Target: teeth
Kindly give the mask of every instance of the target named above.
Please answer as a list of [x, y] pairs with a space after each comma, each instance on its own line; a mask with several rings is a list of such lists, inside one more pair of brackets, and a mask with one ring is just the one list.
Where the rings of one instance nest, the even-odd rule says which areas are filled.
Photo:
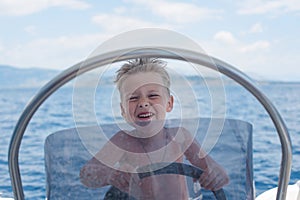
[[145, 113], [147, 114], [142, 114], [138, 115], [138, 117], [145, 118], [150, 117], [154, 114], [150, 113]]

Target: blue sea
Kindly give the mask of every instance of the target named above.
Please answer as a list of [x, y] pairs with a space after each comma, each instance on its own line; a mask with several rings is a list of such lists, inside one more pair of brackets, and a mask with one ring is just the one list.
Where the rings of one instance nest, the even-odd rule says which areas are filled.
[[[19, 158], [22, 180], [26, 199], [45, 199], [44, 145], [45, 138], [51, 133], [63, 129], [75, 126], [72, 109], [73, 97], [73, 88], [69, 86], [60, 89], [43, 104], [34, 116], [25, 133], [22, 143]], [[253, 124], [253, 164], [256, 193], [259, 194], [266, 190], [277, 186], [281, 156], [280, 142], [272, 122], [263, 107], [246, 91], [240, 86], [236, 84], [229, 84], [225, 87], [226, 101], [226, 117], [231, 118], [244, 120]], [[3, 197], [13, 197], [11, 185], [8, 170], [8, 149], [12, 133], [19, 116], [30, 99], [40, 88], [2, 88], [0, 91], [0, 191]], [[299, 96], [300, 88], [300, 83], [264, 82], [259, 82], [259, 86], [278, 109], [284, 120], [289, 130], [293, 146], [293, 163], [290, 184], [294, 184], [300, 177], [300, 100]], [[95, 113], [102, 123], [110, 122], [114, 119], [105, 111]], [[96, 98], [106, 99], [106, 94], [113, 89], [111, 87], [105, 88], [101, 91], [103, 95]], [[198, 98], [199, 103], [205, 104], [205, 99]], [[80, 116], [87, 121], [84, 116]], [[106, 108], [110, 109], [111, 105]], [[203, 115], [207, 114], [203, 111]], [[96, 110], [99, 108], [95, 106]]]

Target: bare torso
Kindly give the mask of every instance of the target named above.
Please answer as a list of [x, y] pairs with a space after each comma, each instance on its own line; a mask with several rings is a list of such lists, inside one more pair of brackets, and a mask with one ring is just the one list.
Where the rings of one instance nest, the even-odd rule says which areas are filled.
[[[151, 140], [145, 140], [128, 135], [126, 133], [119, 133], [124, 134], [128, 136], [122, 136], [123, 140], [121, 147], [125, 150], [125, 152], [119, 162], [120, 169], [131, 171], [136, 171], [140, 167], [156, 163], [160, 163], [183, 162], [183, 155], [182, 146], [178, 143], [174, 141], [174, 135], [170, 131], [164, 128], [164, 132], [156, 138]], [[148, 177], [141, 180], [136, 176], [133, 177], [130, 183], [130, 189], [129, 193], [133, 196], [139, 197], [139, 199], [172, 199], [185, 200], [188, 198], [186, 182], [184, 177], [180, 175], [157, 175]]]

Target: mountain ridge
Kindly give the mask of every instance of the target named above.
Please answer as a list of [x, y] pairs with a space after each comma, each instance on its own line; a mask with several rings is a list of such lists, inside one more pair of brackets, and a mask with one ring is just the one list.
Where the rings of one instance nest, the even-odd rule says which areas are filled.
[[[35, 87], [38, 88], [43, 86], [61, 72], [61, 70], [57, 70], [40, 68], [35, 67], [29, 68], [20, 68], [8, 65], [1, 65], [0, 63], [0, 88], [31, 88]], [[251, 74], [249, 78], [252, 78], [254, 82], [257, 82], [262, 84], [273, 83], [294, 83], [296, 82], [291, 82], [271, 80], [265, 80], [261, 77]], [[192, 76], [189, 76], [190, 81], [195, 81], [195, 75], [190, 75]], [[209, 76], [208, 79], [209, 81]]]
[[37, 68], [31, 67], [33, 68], [20, 68], [8, 65], [0, 65], [0, 88], [21, 88], [36, 87], [40, 87], [45, 84], [49, 81], [60, 72], [59, 70], [45, 69]]

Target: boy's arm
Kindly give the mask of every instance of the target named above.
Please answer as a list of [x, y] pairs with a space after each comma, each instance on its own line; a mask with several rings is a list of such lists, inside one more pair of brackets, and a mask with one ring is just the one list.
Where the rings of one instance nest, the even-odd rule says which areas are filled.
[[202, 169], [203, 173], [200, 178], [199, 181], [204, 188], [207, 189], [215, 191], [220, 189], [225, 185], [229, 183], [229, 178], [226, 172], [222, 166], [221, 166], [215, 161], [203, 150], [198, 142], [192, 136], [188, 131], [184, 130], [185, 140], [187, 147], [185, 153], [186, 158], [194, 165]]
[[116, 134], [109, 142], [105, 144], [103, 148], [90, 160], [81, 168], [80, 173], [80, 179], [82, 183], [88, 187], [96, 188], [111, 184], [110, 183], [110, 181], [111, 175], [117, 170], [114, 167], [118, 161], [123, 157], [124, 151], [120, 150], [121, 149], [116, 146], [116, 142], [118, 142], [118, 134]]
[[109, 177], [107, 176], [112, 173], [112, 168], [110, 168], [105, 165], [98, 160], [94, 157], [83, 166], [80, 171], [80, 180], [84, 185], [88, 187], [95, 188], [102, 187], [109, 184], [108, 181]]

